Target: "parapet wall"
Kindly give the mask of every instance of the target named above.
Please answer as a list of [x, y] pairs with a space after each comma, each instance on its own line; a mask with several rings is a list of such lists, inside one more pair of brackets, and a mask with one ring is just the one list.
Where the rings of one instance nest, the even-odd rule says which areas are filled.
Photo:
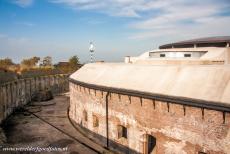
[[57, 75], [43, 76], [39, 77], [22, 79], [17, 80], [10, 82], [5, 83], [1, 85], [0, 86], [0, 123], [10, 115], [15, 109], [24, 105], [31, 101], [32, 96], [37, 92], [41, 90], [50, 89], [51, 89], [52, 93], [55, 94], [68, 91], [68, 76], [70, 75], [63, 74], [59, 74]]

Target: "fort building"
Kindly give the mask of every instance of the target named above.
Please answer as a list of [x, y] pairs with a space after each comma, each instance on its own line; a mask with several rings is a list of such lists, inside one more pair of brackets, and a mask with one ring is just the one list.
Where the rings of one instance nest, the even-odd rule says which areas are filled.
[[70, 76], [70, 116], [73, 121], [80, 126], [91, 139], [100, 144], [121, 153], [166, 154], [223, 154], [230, 153], [230, 46], [230, 37], [214, 37], [210, 38], [204, 38], [185, 41], [163, 45], [158, 49], [146, 52], [138, 57], [131, 57], [127, 56], [124, 63], [93, 63], [87, 64]]

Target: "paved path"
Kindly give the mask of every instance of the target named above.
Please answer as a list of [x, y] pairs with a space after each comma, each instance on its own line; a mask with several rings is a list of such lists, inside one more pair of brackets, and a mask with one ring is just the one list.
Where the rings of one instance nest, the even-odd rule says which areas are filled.
[[[77, 131], [71, 124], [68, 119], [67, 113], [67, 109], [69, 104], [69, 97], [67, 93], [62, 95], [56, 96], [53, 100], [45, 102], [39, 103], [35, 103], [34, 106], [29, 106], [25, 107], [26, 110], [30, 112], [30, 113], [20, 110], [13, 115], [8, 119], [7, 123], [4, 127], [5, 132], [7, 137], [7, 143], [6, 147], [36, 147], [45, 148], [49, 147], [56, 148], [64, 148], [60, 153], [73, 154], [84, 154], [105, 153], [109, 152], [103, 148], [90, 140]], [[51, 153], [59, 153], [55, 151], [56, 152], [48, 152]]]

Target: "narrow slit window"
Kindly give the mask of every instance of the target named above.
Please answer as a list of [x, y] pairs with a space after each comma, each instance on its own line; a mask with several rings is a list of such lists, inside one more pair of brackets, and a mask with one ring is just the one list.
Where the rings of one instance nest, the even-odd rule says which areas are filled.
[[97, 116], [95, 115], [93, 115], [93, 127], [98, 127], [99, 125], [99, 121]]
[[83, 114], [84, 121], [87, 121], [88, 119], [87, 113], [84, 109]]
[[118, 138], [122, 138], [122, 137], [127, 139], [127, 128], [121, 125], [118, 125]]

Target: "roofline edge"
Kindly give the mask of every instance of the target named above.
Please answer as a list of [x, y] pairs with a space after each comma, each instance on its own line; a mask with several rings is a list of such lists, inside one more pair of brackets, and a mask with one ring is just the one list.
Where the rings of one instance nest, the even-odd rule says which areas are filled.
[[218, 102], [210, 101], [203, 100], [190, 98], [186, 97], [175, 96], [171, 96], [162, 94], [152, 93], [145, 92], [134, 90], [118, 88], [104, 86], [92, 84], [87, 83], [70, 78], [69, 77], [69, 82], [88, 88], [92, 89], [99, 90], [107, 92], [119, 94], [133, 96], [143, 98], [156, 100], [161, 101], [168, 103], [180, 104], [181, 105], [196, 107], [204, 109], [208, 109], [215, 110], [223, 112], [227, 112], [230, 113], [230, 105], [228, 104]]

